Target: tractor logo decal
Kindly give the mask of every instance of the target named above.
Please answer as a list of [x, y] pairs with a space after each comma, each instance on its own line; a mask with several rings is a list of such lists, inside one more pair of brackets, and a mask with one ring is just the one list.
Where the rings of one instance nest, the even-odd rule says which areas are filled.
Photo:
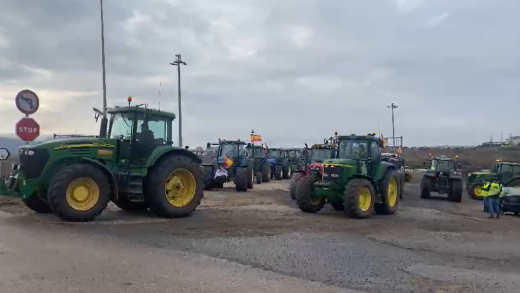
[[62, 150], [69, 149], [74, 148], [72, 149], [83, 148], [112, 148], [116, 147], [112, 144], [102, 143], [86, 143], [84, 144], [79, 144], [61, 145], [59, 146], [54, 148], [54, 150]]

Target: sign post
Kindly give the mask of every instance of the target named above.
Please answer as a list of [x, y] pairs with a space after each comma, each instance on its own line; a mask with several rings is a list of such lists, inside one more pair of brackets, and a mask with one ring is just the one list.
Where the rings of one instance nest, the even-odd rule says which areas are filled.
[[40, 132], [40, 126], [33, 118], [29, 118], [29, 115], [36, 113], [39, 108], [39, 97], [31, 90], [26, 89], [21, 91], [16, 95], [15, 102], [17, 109], [24, 114], [25, 114], [25, 118], [22, 118], [16, 125], [15, 132], [17, 136], [25, 142], [28, 143], [35, 140], [39, 136]]

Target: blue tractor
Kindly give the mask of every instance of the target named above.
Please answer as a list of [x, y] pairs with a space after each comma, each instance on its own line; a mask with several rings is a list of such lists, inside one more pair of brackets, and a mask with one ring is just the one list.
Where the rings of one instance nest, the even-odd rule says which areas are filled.
[[268, 161], [271, 165], [271, 177], [277, 180], [286, 179], [290, 179], [292, 176], [292, 161], [288, 154], [287, 150], [279, 148], [269, 148], [268, 155]]
[[219, 140], [219, 143], [207, 143], [207, 149], [211, 148], [212, 144], [217, 146], [215, 161], [201, 165], [204, 176], [205, 190], [210, 190], [214, 188], [222, 188], [224, 183], [232, 181], [235, 183], [236, 191], [241, 191], [243, 192], [253, 188], [254, 180], [254, 162], [249, 156], [245, 142], [238, 140], [234, 141], [228, 140]]

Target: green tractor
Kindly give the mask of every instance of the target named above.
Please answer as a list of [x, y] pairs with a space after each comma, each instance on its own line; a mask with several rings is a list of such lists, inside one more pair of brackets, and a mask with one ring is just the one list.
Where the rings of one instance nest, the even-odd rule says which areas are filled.
[[265, 148], [261, 145], [256, 145], [252, 144], [248, 146], [249, 157], [254, 160], [254, 172], [257, 184], [261, 184], [263, 182], [270, 182], [271, 178], [271, 166], [267, 159], [267, 153]]
[[[19, 153], [20, 164], [14, 167], [10, 177], [11, 181], [7, 185], [0, 179], [0, 194], [21, 198], [28, 208], [39, 213], [53, 213], [63, 220], [81, 222], [93, 220], [103, 212], [110, 200], [120, 208], [129, 211], [150, 210], [159, 216], [167, 218], [183, 217], [192, 213], [200, 203], [203, 196], [203, 177], [199, 166], [200, 158], [186, 149], [172, 146], [172, 121], [176, 118], [173, 113], [150, 109], [146, 105], [130, 106], [132, 98], [128, 97], [128, 106], [107, 109], [110, 120], [102, 119], [99, 136], [69, 138], [52, 140], [35, 145], [20, 146]], [[96, 114], [96, 122], [101, 112], [95, 108]]]
[[375, 134], [361, 135], [352, 134], [348, 136], [338, 136], [336, 140], [337, 147], [334, 159], [326, 159], [323, 163], [323, 174], [321, 178], [312, 172], [300, 180], [297, 187], [297, 203], [302, 212], [315, 213], [321, 210], [328, 201], [335, 210], [343, 210], [346, 216], [357, 218], [368, 218], [375, 212], [379, 214], [393, 214], [397, 211], [401, 195], [400, 180], [400, 175], [396, 166], [389, 162], [382, 160], [380, 149], [383, 145], [381, 140], [375, 137]]
[[421, 198], [426, 199], [430, 198], [431, 192], [436, 192], [440, 195], [447, 194], [448, 201], [455, 202], [461, 202], [463, 187], [462, 177], [461, 173], [457, 171], [456, 162], [451, 158], [444, 156], [430, 158], [431, 164], [430, 168], [424, 173], [421, 182]]
[[479, 200], [483, 200], [481, 188], [485, 181], [491, 181], [494, 179], [498, 179], [500, 183], [507, 187], [520, 187], [520, 164], [518, 163], [505, 162], [497, 161], [494, 165], [491, 171], [481, 171], [469, 173], [467, 177], [466, 184], [466, 189], [469, 195], [472, 199]]

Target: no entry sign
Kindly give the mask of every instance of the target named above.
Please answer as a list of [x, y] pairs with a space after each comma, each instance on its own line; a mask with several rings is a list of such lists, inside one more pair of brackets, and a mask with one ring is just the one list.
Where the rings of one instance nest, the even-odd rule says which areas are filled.
[[40, 134], [40, 127], [38, 123], [32, 118], [23, 118], [18, 122], [16, 124], [16, 132], [17, 136], [25, 142], [30, 142], [35, 140]]

